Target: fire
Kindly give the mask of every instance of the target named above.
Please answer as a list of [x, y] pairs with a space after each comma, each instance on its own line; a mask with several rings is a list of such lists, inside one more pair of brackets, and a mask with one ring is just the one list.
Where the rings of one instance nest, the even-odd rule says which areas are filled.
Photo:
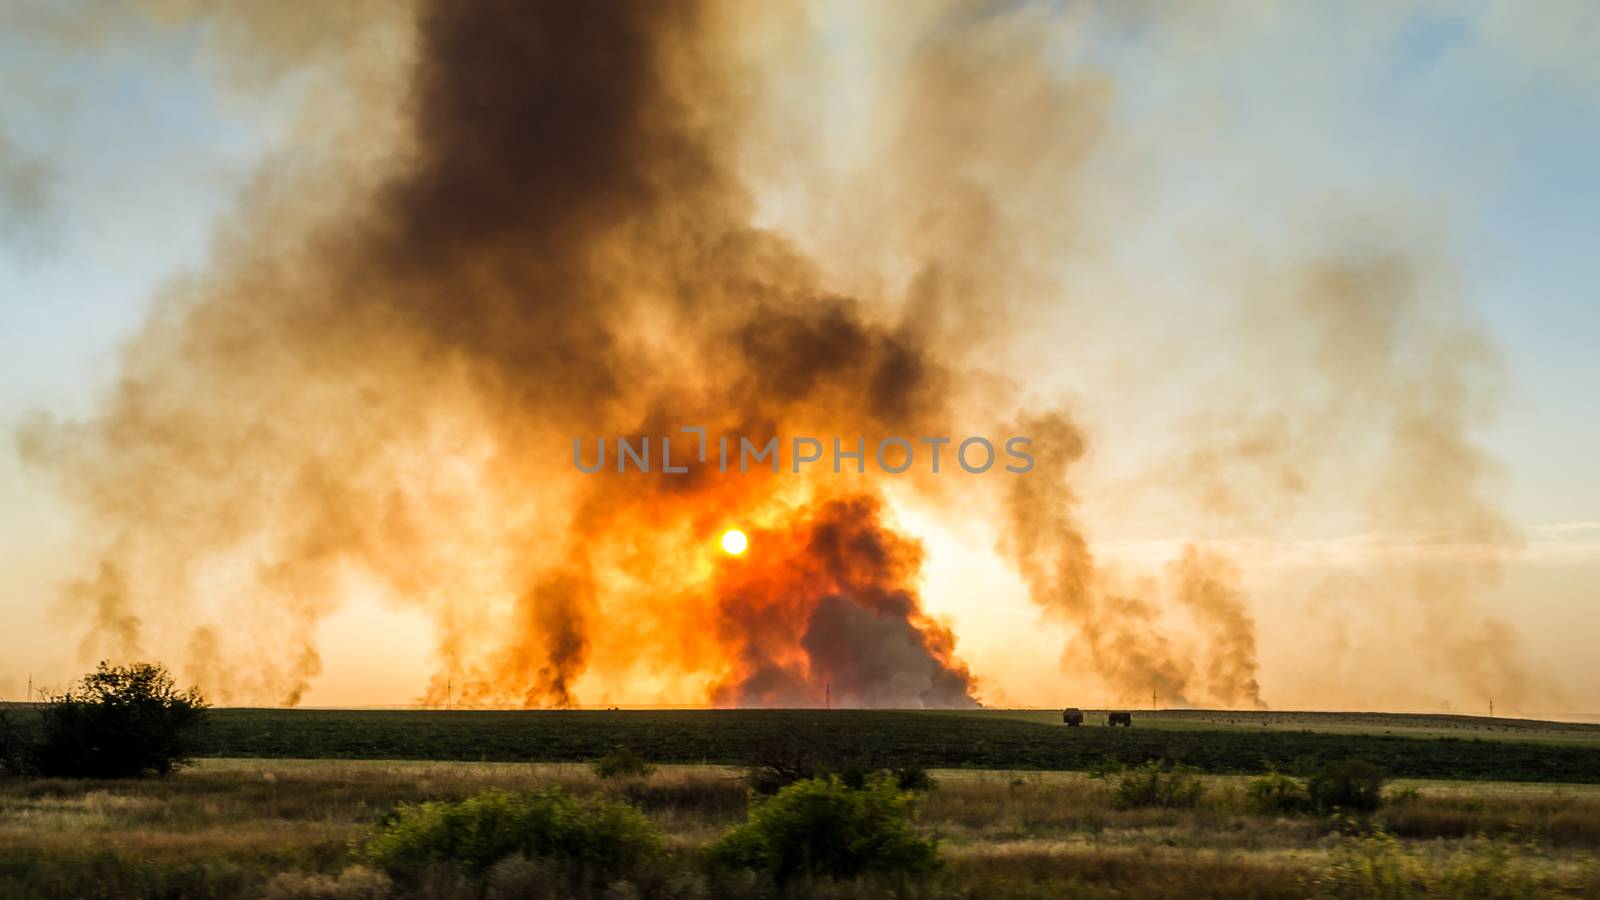
[[882, 499], [871, 492], [812, 499], [760, 534], [763, 551], [747, 564], [720, 568], [706, 586], [712, 609], [699, 620], [710, 624], [707, 635], [716, 645], [722, 671], [711, 686], [710, 699], [717, 706], [824, 706], [830, 694], [835, 705], [871, 707], [969, 707], [975, 705], [977, 684], [955, 653], [955, 636], [945, 624], [925, 614], [917, 589], [924, 552], [920, 541], [896, 531]]
[[741, 556], [748, 547], [748, 536], [742, 531], [736, 528], [725, 531], [721, 538], [721, 546], [725, 553], [734, 556]]

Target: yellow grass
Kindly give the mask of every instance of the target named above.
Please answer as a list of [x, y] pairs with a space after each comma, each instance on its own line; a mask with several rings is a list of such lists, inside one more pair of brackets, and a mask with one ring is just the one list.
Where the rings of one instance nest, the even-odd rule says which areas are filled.
[[[282, 871], [336, 873], [349, 863], [349, 846], [397, 802], [463, 797], [488, 787], [526, 789], [557, 785], [578, 793], [601, 792], [634, 801], [663, 828], [675, 850], [693, 854], [745, 816], [745, 792], [737, 770], [712, 766], [661, 766], [649, 780], [602, 781], [581, 765], [297, 760], [209, 760], [166, 780], [95, 783], [26, 778], [0, 782], [0, 862], [48, 859], [74, 860], [99, 851], [162, 864], [227, 864], [259, 883]], [[1194, 809], [1118, 809], [1109, 783], [1076, 773], [935, 771], [938, 786], [920, 802], [919, 825], [941, 836], [952, 878], [991, 879], [1003, 885], [1055, 879], [1094, 890], [1138, 882], [1155, 891], [1181, 884], [1207, 884], [1267, 896], [1303, 896], [1348, 838], [1322, 818], [1256, 815], [1244, 803], [1245, 777], [1207, 777], [1205, 799]], [[1417, 791], [1416, 798], [1387, 806], [1376, 822], [1398, 835], [1401, 848], [1431, 865], [1466, 852], [1479, 834], [1501, 835], [1549, 881], [1600, 891], [1592, 863], [1600, 841], [1600, 787], [1452, 782], [1403, 782]]]

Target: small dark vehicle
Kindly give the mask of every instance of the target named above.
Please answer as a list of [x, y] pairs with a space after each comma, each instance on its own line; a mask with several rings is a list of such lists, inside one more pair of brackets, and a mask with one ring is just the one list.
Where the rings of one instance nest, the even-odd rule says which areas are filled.
[[1108, 726], [1115, 726], [1119, 725], [1131, 727], [1132, 723], [1131, 712], [1110, 712], [1108, 715]]
[[1063, 722], [1068, 726], [1074, 727], [1081, 726], [1084, 720], [1084, 714], [1079, 708], [1066, 708], [1063, 713]]

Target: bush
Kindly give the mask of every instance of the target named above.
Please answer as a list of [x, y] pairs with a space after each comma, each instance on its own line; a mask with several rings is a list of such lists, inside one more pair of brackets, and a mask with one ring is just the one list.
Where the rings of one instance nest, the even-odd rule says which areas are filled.
[[888, 753], [859, 741], [831, 742], [825, 746], [788, 739], [766, 741], [754, 750], [744, 776], [746, 783], [757, 795], [770, 796], [787, 786], [805, 780], [835, 776], [847, 787], [861, 790], [872, 779], [887, 773], [905, 790], [928, 791], [936, 787], [936, 781], [919, 761]]
[[189, 762], [198, 735], [207, 722], [207, 704], [194, 687], [181, 692], [165, 668], [144, 662], [119, 668], [102, 662], [94, 673], [85, 676], [76, 688], [52, 698], [42, 711], [42, 738], [30, 751], [36, 771], [49, 777], [116, 778], [169, 774]]
[[1246, 787], [1246, 804], [1252, 812], [1269, 815], [1284, 815], [1304, 812], [1312, 809], [1312, 803], [1304, 786], [1297, 780], [1273, 771], [1264, 776], [1251, 780]]
[[1420, 790], [1414, 786], [1404, 786], [1393, 790], [1384, 798], [1384, 802], [1390, 804], [1407, 805], [1416, 803], [1420, 798]]
[[596, 798], [578, 799], [558, 789], [520, 794], [492, 788], [457, 802], [441, 801], [400, 805], [360, 849], [360, 855], [370, 864], [396, 878], [413, 882], [424, 869], [441, 864], [478, 878], [503, 858], [519, 855], [567, 866], [572, 874], [587, 878], [605, 878], [629, 874], [662, 855], [663, 839], [653, 824], [639, 811], [628, 804]]
[[1317, 894], [1321, 896], [1348, 898], [1391, 898], [1421, 896], [1427, 892], [1428, 872], [1426, 861], [1414, 853], [1409, 853], [1393, 836], [1380, 832], [1372, 836], [1344, 841], [1331, 852], [1327, 866], [1316, 882]]
[[1164, 761], [1151, 761], [1137, 767], [1126, 769], [1116, 778], [1115, 793], [1117, 805], [1127, 808], [1152, 807], [1173, 808], [1195, 807], [1204, 792], [1204, 786], [1194, 769]]
[[1314, 808], [1323, 812], [1339, 811], [1365, 813], [1376, 811], [1383, 804], [1382, 789], [1387, 780], [1387, 774], [1376, 765], [1360, 760], [1347, 760], [1327, 765], [1311, 776], [1307, 785], [1307, 792]]
[[32, 770], [32, 751], [23, 735], [5, 710], [0, 710], [0, 776], [29, 774]]
[[936, 787], [936, 781], [923, 765], [914, 761], [892, 764], [881, 755], [858, 747], [834, 748], [832, 753], [819, 753], [814, 749], [792, 744], [777, 744], [762, 749], [758, 762], [747, 768], [744, 778], [748, 786], [758, 795], [770, 796], [787, 786], [805, 780], [835, 776], [847, 787], [860, 790], [876, 777], [888, 774], [903, 790], [928, 791]]
[[1540, 881], [1536, 863], [1520, 854], [1519, 848], [1507, 843], [1480, 839], [1456, 852], [1450, 861], [1437, 894], [1459, 898], [1529, 898], [1552, 895]]
[[937, 840], [920, 834], [913, 825], [913, 795], [900, 789], [891, 776], [876, 775], [861, 789], [850, 788], [835, 776], [802, 780], [786, 787], [752, 807], [746, 824], [738, 826], [709, 848], [708, 855], [715, 866], [765, 870], [780, 884], [794, 877], [850, 878], [867, 873], [899, 873], [927, 871], [938, 866]]
[[829, 768], [819, 761], [813, 751], [794, 743], [774, 743], [760, 749], [756, 755], [757, 760], [747, 768], [744, 778], [752, 792], [762, 796], [771, 796], [788, 786], [805, 780], [825, 776]]
[[1522, 854], [1517, 846], [1480, 838], [1443, 860], [1418, 849], [1409, 849], [1391, 835], [1380, 831], [1370, 836], [1345, 840], [1331, 851], [1327, 865], [1314, 884], [1318, 896], [1346, 898], [1384, 898], [1438, 896], [1503, 900], [1548, 896], [1556, 893], [1541, 878], [1536, 862]]
[[623, 746], [591, 763], [591, 767], [597, 776], [603, 779], [623, 777], [630, 778], [645, 778], [653, 774], [655, 770], [644, 758], [635, 753], [629, 747]]
[[894, 777], [897, 786], [903, 790], [924, 792], [932, 790], [937, 787], [937, 781], [927, 769], [918, 764], [913, 763], [893, 768], [887, 771]]

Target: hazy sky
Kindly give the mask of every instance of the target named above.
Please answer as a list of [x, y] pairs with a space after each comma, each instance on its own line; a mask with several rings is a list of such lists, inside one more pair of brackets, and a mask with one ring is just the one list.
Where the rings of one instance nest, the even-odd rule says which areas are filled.
[[[1082, 249], [1042, 265], [1095, 303], [1043, 304], [1004, 368], [1032, 396], [1073, 399], [1093, 438], [1081, 491], [1089, 535], [1100, 555], [1157, 573], [1178, 545], [1200, 539], [1234, 551], [1259, 630], [1262, 694], [1272, 706], [1447, 705], [1475, 711], [1476, 697], [1329, 687], [1302, 634], [1317, 605], [1344, 602], [1316, 589], [1336, 572], [1400, 550], [1323, 493], [1286, 516], [1222, 521], [1189, 504], [1161, 474], [1220, 396], [1233, 408], [1270, 406], [1279, 371], [1238, 356], [1249, 341], [1191, 341], [1195, 333], [1234, 328], [1221, 311], [1262, 283], [1243, 260], [1299, 253], [1328, 221], [1401, 230], [1438, 261], [1460, 316], [1479, 321], [1499, 367], [1470, 433], [1497, 465], [1485, 483], [1521, 536], [1486, 604], [1520, 631], [1530, 663], [1554, 689], [1529, 712], [1599, 712], [1600, 554], [1600, 293], [1600, 10], [1588, 3], [1303, 5], [1156, 21], [1064, 3], [989, 10], [989, 17], [1025, 16], [1045, 26], [1062, 73], [1093, 72], [1106, 83], [1112, 136], [1091, 148], [1074, 217], [1101, 224]], [[50, 17], [0, 12], [0, 318], [0, 432], [11, 434], [31, 416], [86, 417], [119, 375], [118, 347], [138, 329], [159, 292], [205, 264], [211, 239], [264, 163], [296, 152], [304, 83], [292, 69], [255, 79], [231, 70], [207, 21], [122, 22], [100, 40], [63, 33]], [[811, 88], [796, 106], [826, 126], [810, 150], [748, 172], [764, 220], [824, 261], [852, 233], [829, 224], [848, 217], [849, 197], [818, 189], [870, 164], [878, 85], [918, 52], [916, 33], [888, 43], [845, 8], [819, 7], [796, 82]], [[1062, 628], [1042, 621], [984, 531], [950, 523], [906, 498], [899, 522], [928, 545], [924, 592], [930, 610], [954, 620], [960, 653], [996, 700], [1040, 705], [1060, 703]], [[81, 623], [57, 611], [58, 585], [75, 574], [74, 521], [48, 480], [25, 468], [9, 439], [0, 448], [0, 696], [18, 697], [27, 678], [56, 685], [81, 670]], [[318, 632], [325, 666], [307, 704], [402, 704], [421, 694], [431, 667], [429, 627], [419, 613], [354, 595]], [[1051, 123], [1015, 123], [1021, 135]]]

